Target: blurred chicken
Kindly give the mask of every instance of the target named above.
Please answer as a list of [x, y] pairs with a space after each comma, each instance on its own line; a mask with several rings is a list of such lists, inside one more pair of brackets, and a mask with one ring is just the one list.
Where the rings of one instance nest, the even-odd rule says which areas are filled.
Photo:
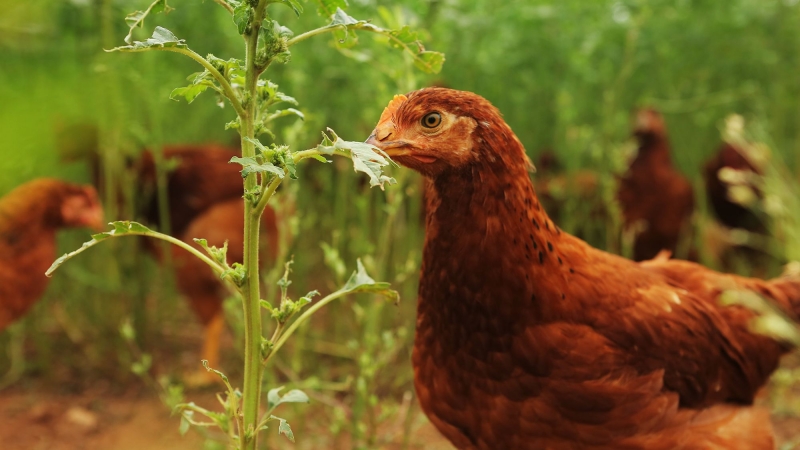
[[[243, 183], [239, 172], [242, 167], [228, 162], [232, 157], [239, 156], [238, 150], [211, 144], [200, 145], [177, 145], [163, 147], [163, 159], [168, 166], [167, 173], [167, 201], [169, 209], [170, 232], [176, 236], [181, 236], [193, 220], [208, 208], [217, 203], [235, 198], [242, 199]], [[144, 151], [136, 164], [136, 169], [140, 191], [144, 201], [141, 211], [144, 221], [153, 226], [161, 223], [156, 187], [157, 173], [154, 156], [151, 151]]]
[[45, 272], [56, 258], [56, 233], [59, 229], [77, 227], [103, 228], [103, 211], [94, 188], [88, 185], [82, 186], [54, 179], [40, 178], [21, 185], [0, 199], [0, 331], [26, 313], [44, 292], [48, 282]]
[[690, 219], [694, 206], [693, 190], [690, 182], [673, 167], [670, 155], [670, 148], [663, 119], [659, 113], [652, 109], [643, 109], [637, 113], [634, 134], [639, 144], [638, 153], [620, 182], [617, 196], [623, 212], [624, 226], [627, 230], [638, 229], [634, 242], [633, 259], [639, 261], [655, 257], [661, 250], [668, 250], [674, 254], [682, 233], [689, 229]]
[[[219, 341], [224, 324], [222, 305], [224, 299], [230, 296], [231, 292], [221, 283], [219, 278], [204, 262], [177, 246], [171, 246], [176, 269], [176, 280], [179, 291], [189, 299], [192, 308], [206, 329], [202, 353], [202, 359], [208, 360], [211, 367], [219, 367]], [[228, 264], [242, 263], [244, 243], [243, 235], [244, 219], [244, 204], [242, 199], [237, 198], [213, 204], [202, 213], [195, 217], [180, 237], [183, 241], [191, 244], [200, 249], [198, 245], [193, 242], [193, 238], [202, 238], [207, 240], [208, 245], [222, 248], [227, 239], [228, 245], [227, 257]], [[263, 241], [262, 262], [266, 258], [266, 265], [273, 264], [277, 256], [278, 233], [275, 214], [271, 208], [267, 208], [262, 217], [262, 236], [266, 236]]]
[[762, 193], [753, 181], [747, 179], [762, 175], [761, 171], [756, 167], [743, 155], [741, 150], [727, 143], [723, 143], [717, 152], [706, 162], [703, 174], [708, 201], [714, 216], [722, 226], [710, 226], [706, 234], [713, 233], [703, 242], [714, 243], [708, 250], [718, 260], [721, 267], [727, 271], [733, 271], [748, 265], [755, 273], [763, 274], [768, 266], [775, 265], [764, 244], [754, 245], [753, 241], [764, 241], [767, 230], [766, 223], [749, 208], [731, 198], [735, 188], [721, 178], [723, 169], [736, 171], [742, 174], [742, 182], [738, 188], [746, 192], [745, 196], [755, 201], [762, 197]]
[[755, 394], [776, 367], [787, 346], [749, 330], [748, 323], [755, 314], [739, 306], [723, 307], [717, 300], [721, 291], [732, 288], [751, 289], [765, 296], [796, 320], [800, 311], [800, 279], [796, 276], [766, 281], [716, 273], [692, 262], [661, 259], [638, 263], [593, 248], [561, 230], [549, 219], [534, 191], [525, 150], [497, 109], [476, 93], [430, 88], [393, 98], [367, 142], [382, 149], [397, 162], [425, 175], [427, 185], [426, 234], [420, 282], [413, 360], [416, 390], [422, 407], [434, 425], [459, 449], [512, 450], [529, 449], [714, 449], [771, 450], [774, 446], [768, 412], [752, 406]]
[[[194, 245], [193, 238], [206, 238], [210, 245], [223, 246], [226, 237], [229, 241], [229, 262], [241, 262], [243, 247], [243, 185], [239, 165], [228, 163], [232, 157], [239, 156], [239, 150], [215, 144], [164, 145], [161, 156], [166, 174], [166, 204], [167, 217], [161, 217], [158, 191], [156, 158], [152, 151], [146, 150], [136, 159], [126, 163], [135, 176], [134, 208], [125, 207], [121, 187], [116, 187], [119, 194], [117, 210], [135, 210], [134, 216], [123, 218], [138, 220], [152, 228], [159, 229]], [[224, 286], [205, 264], [176, 247], [173, 251], [176, 265], [176, 284], [205, 328], [202, 356], [214, 367], [219, 359], [219, 341], [223, 329], [222, 302], [228, 295]], [[99, 188], [109, 183], [104, 177], [99, 155], [97, 130], [94, 125], [81, 123], [71, 124], [57, 122], [54, 127], [58, 152], [64, 161], [86, 160], [95, 185]], [[274, 262], [277, 242], [277, 231], [275, 213], [270, 207], [264, 211], [263, 222], [270, 263]], [[142, 239], [143, 246], [158, 259], [162, 259], [161, 248], [154, 239]], [[215, 379], [203, 370], [195, 381], [204, 382]]]
[[[205, 238], [207, 243], [221, 248], [227, 238], [229, 263], [242, 262], [244, 215], [242, 178], [239, 172], [240, 166], [229, 163], [231, 157], [239, 155], [236, 150], [214, 145], [165, 146], [162, 158], [172, 167], [167, 174], [167, 197], [171, 234], [194, 246], [193, 238]], [[217, 276], [201, 261], [178, 247], [172, 247], [176, 270], [176, 285], [206, 329], [201, 358], [208, 360], [212, 368], [219, 365], [219, 342], [224, 325], [222, 301], [230, 295]], [[140, 189], [144, 199], [143, 218], [150, 225], [162, 224], [156, 192], [156, 165], [152, 153], [146, 150], [136, 164]], [[266, 208], [262, 221], [270, 264], [274, 262], [277, 245], [276, 217], [272, 208]], [[200, 376], [193, 380], [200, 383], [213, 380], [214, 376], [201, 369]], [[148, 248], [158, 254], [157, 247], [150, 242]]]
[[[730, 228], [738, 228], [747, 230], [752, 232], [765, 233], [766, 231], [764, 224], [750, 209], [731, 199], [729, 184], [720, 179], [720, 172], [724, 167], [749, 174], [761, 174], [761, 171], [745, 158], [740, 151], [728, 143], [724, 143], [715, 155], [706, 162], [704, 169], [704, 180], [710, 205], [715, 216], [722, 224]], [[761, 197], [761, 191], [752, 183], [747, 183], [746, 187], [757, 197]]]

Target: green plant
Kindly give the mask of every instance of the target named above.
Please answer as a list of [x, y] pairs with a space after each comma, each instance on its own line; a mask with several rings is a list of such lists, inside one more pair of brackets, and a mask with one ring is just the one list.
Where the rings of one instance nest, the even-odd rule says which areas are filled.
[[[351, 159], [355, 170], [368, 175], [370, 185], [383, 187], [396, 181], [383, 174], [383, 169], [392, 163], [388, 157], [370, 145], [343, 140], [331, 129], [324, 133], [321, 144], [309, 149], [297, 151], [275, 143], [266, 146], [259, 139], [260, 135], [276, 136], [271, 128], [274, 120], [287, 116], [304, 117], [303, 113], [292, 107], [298, 105], [295, 99], [279, 91], [277, 84], [260, 78], [271, 64], [289, 63], [291, 46], [314, 36], [332, 32], [339, 45], [355, 44], [357, 30], [384, 35], [388, 44], [409, 53], [417, 67], [428, 72], [439, 72], [444, 59], [442, 54], [425, 50], [415, 33], [406, 26], [396, 30], [383, 29], [363, 20], [356, 20], [341, 9], [347, 4], [342, 0], [322, 0], [318, 2], [320, 15], [332, 18], [328, 25], [294, 36], [292, 31], [270, 18], [267, 7], [272, 4], [290, 7], [298, 15], [304, 10], [299, 0], [214, 0], [230, 14], [245, 45], [245, 60], [233, 58], [225, 60], [212, 55], [202, 57], [165, 27], [156, 27], [151, 37], [143, 41], [133, 41], [134, 28], [142, 27], [149, 14], [172, 11], [165, 0], [155, 0], [145, 10], [129, 14], [125, 19], [131, 29], [125, 39], [126, 45], [109, 50], [124, 52], [166, 51], [185, 55], [201, 65], [204, 70], [189, 76], [190, 85], [172, 90], [171, 99], [183, 98], [190, 103], [199, 95], [210, 89], [218, 95], [220, 105], [230, 104], [237, 116], [225, 126], [238, 130], [241, 137], [242, 156], [233, 158], [230, 162], [240, 164], [244, 187], [245, 217], [244, 263], [228, 265], [226, 257], [227, 245], [222, 248], [209, 247], [203, 239], [194, 239], [207, 254], [186, 243], [133, 222], [113, 222], [113, 230], [95, 235], [83, 247], [56, 260], [48, 271], [48, 276], [66, 260], [108, 238], [135, 235], [154, 237], [180, 246], [202, 260], [241, 295], [244, 324], [244, 377], [242, 390], [235, 388], [223, 373], [206, 365], [206, 369], [219, 375], [226, 388], [226, 395], [219, 398], [225, 412], [213, 412], [191, 403], [181, 403], [174, 408], [182, 415], [181, 431], [185, 432], [192, 425], [203, 427], [218, 427], [229, 436], [229, 446], [255, 450], [259, 433], [272, 421], [278, 421], [278, 432], [293, 441], [294, 436], [288, 422], [271, 414], [280, 403], [305, 402], [309, 397], [295, 389], [281, 396], [281, 388], [271, 389], [267, 396], [268, 407], [265, 413], [260, 412], [263, 369], [298, 327], [323, 306], [346, 295], [361, 292], [377, 294], [396, 301], [400, 297], [388, 284], [374, 281], [358, 260], [357, 269], [343, 287], [315, 302], [311, 300], [318, 292], [312, 291], [296, 300], [289, 298], [289, 262], [278, 284], [281, 294], [276, 305], [261, 298], [258, 256], [260, 217], [284, 178], [297, 179], [296, 163], [311, 158], [327, 164], [327, 156], [343, 156]], [[271, 338], [264, 338], [262, 328], [262, 309], [274, 322]], [[139, 372], [146, 370], [147, 362], [141, 359], [135, 365]], [[195, 414], [203, 415], [205, 419], [197, 420]]]

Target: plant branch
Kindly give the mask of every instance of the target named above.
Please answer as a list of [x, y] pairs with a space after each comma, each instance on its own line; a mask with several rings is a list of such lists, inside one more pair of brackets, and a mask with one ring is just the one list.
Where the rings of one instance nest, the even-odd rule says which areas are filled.
[[323, 298], [313, 305], [308, 308], [305, 312], [296, 319], [292, 323], [281, 335], [278, 339], [278, 341], [273, 343], [273, 346], [268, 355], [264, 360], [262, 364], [267, 364], [269, 360], [273, 357], [286, 341], [300, 325], [310, 318], [314, 313], [327, 304], [352, 292], [342, 289], [340, 289]]
[[246, 112], [229, 82], [219, 71], [199, 54], [187, 48], [173, 47], [148, 47], [148, 48], [125, 50], [130, 53], [149, 51], [167, 51], [182, 54], [189, 57], [197, 62], [205, 68], [212, 75], [222, 88], [223, 92], [228, 99], [235, 110], [240, 117], [245, 117]]
[[223, 0], [214, 0], [214, 2], [218, 4], [224, 8], [231, 14], [233, 14], [233, 7], [231, 7], [228, 3]]
[[265, 209], [269, 201], [278, 187], [282, 181], [282, 177], [274, 176], [273, 180], [270, 182], [265, 191], [262, 192], [260, 198], [258, 202], [253, 209], [251, 213], [257, 217], [260, 217]]
[[[218, 275], [222, 275], [226, 269], [203, 253], [194, 247], [180, 240], [168, 235], [149, 230], [147, 231], [129, 231], [119, 234], [102, 234], [106, 238], [100, 239], [94, 239], [86, 243], [80, 248], [63, 256], [54, 262], [45, 274], [49, 276], [67, 259], [71, 258], [104, 240], [113, 237], [136, 236], [145, 236], [160, 239], [178, 246], [188, 251], [211, 267]], [[230, 275], [226, 275], [224, 279], [230, 282], [235, 286]]]

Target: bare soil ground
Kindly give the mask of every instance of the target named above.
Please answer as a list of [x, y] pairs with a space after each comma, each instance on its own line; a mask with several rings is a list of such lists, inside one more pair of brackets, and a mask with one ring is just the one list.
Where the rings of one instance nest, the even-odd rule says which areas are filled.
[[[204, 448], [205, 437], [193, 430], [181, 437], [178, 430], [179, 419], [172, 415], [158, 398], [143, 388], [137, 388], [125, 393], [110, 395], [102, 390], [93, 390], [80, 393], [64, 394], [41, 389], [10, 388], [0, 393], [0, 449], [8, 450], [195, 450]], [[280, 436], [265, 436], [270, 448], [319, 449], [350, 449], [349, 440], [344, 433], [331, 434], [323, 411], [315, 410], [323, 406], [302, 405], [305, 409], [305, 423], [301, 423], [299, 418], [290, 418], [293, 414], [284, 415], [294, 427], [297, 442], [293, 445]], [[414, 413], [414, 423], [409, 449], [443, 450], [452, 448], [424, 418], [417, 409]], [[188, 393], [188, 398], [205, 407], [215, 407], [214, 392]], [[403, 433], [395, 433], [394, 441], [374, 447], [389, 450], [402, 448]]]

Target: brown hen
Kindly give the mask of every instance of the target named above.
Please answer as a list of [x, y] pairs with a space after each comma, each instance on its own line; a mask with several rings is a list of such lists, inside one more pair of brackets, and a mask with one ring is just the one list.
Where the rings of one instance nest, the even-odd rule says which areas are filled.
[[56, 232], [61, 228], [86, 227], [98, 229], [103, 227], [103, 211], [94, 188], [90, 186], [82, 186], [54, 179], [40, 178], [18, 186], [0, 200], [0, 331], [25, 314], [44, 292], [49, 280], [44, 274], [56, 257]]
[[755, 289], [784, 307], [795, 318], [800, 310], [800, 279], [757, 280], [719, 274], [689, 262], [658, 260], [640, 264], [596, 249], [558, 229], [541, 207], [528, 174], [530, 163], [520, 142], [491, 103], [473, 93], [431, 87], [397, 97], [388, 105], [368, 142], [380, 148], [400, 163], [425, 175], [427, 186], [426, 235], [421, 272], [413, 362], [416, 389], [423, 409], [435, 426], [459, 449], [772, 449], [773, 443], [768, 414], [752, 406], [753, 398], [787, 349], [771, 339], [750, 332], [747, 323], [753, 314], [740, 307], [721, 307], [716, 301], [721, 290], [738, 287]]
[[[231, 295], [219, 278], [204, 262], [177, 246], [172, 246], [176, 270], [176, 282], [180, 292], [189, 299], [191, 306], [206, 330], [201, 359], [206, 359], [211, 367], [219, 367], [219, 339], [224, 325], [222, 305], [224, 299]], [[227, 260], [229, 264], [242, 263], [244, 243], [243, 233], [244, 221], [244, 202], [238, 198], [214, 204], [192, 221], [180, 238], [184, 241], [200, 248], [192, 239], [202, 238], [207, 240], [208, 245], [222, 248], [226, 241], [228, 242]], [[267, 258], [267, 264], [273, 263], [277, 255], [277, 232], [274, 210], [266, 208], [262, 217], [262, 233], [266, 234], [265, 251], [261, 254]], [[206, 379], [215, 379], [215, 375], [211, 374]], [[203, 370], [200, 374], [210, 374]]]
[[[731, 199], [729, 193], [729, 185], [720, 179], [720, 170], [728, 168], [752, 174], [762, 174], [739, 150], [728, 143], [724, 143], [714, 155], [705, 163], [703, 175], [709, 203], [714, 214], [721, 223], [730, 228], [740, 228], [753, 232], [766, 233], [765, 225], [751, 210]], [[762, 196], [760, 191], [754, 184], [749, 184], [749, 188], [753, 190], [756, 196]]]
[[[205, 238], [207, 243], [221, 248], [227, 238], [229, 263], [242, 262], [243, 244], [244, 210], [242, 197], [243, 185], [239, 166], [229, 163], [231, 158], [240, 154], [235, 150], [217, 145], [194, 145], [166, 146], [163, 150], [164, 159], [175, 166], [167, 174], [167, 195], [171, 234], [194, 246], [193, 238]], [[186, 298], [205, 329], [201, 358], [208, 360], [211, 367], [218, 367], [219, 355], [219, 342], [224, 324], [222, 302], [229, 294], [217, 276], [201, 261], [175, 246], [173, 252], [176, 265], [176, 283], [179, 290]], [[140, 189], [145, 198], [143, 214], [145, 221], [150, 224], [164, 223], [160, 219], [156, 190], [156, 167], [152, 152], [145, 151], [137, 164]], [[267, 207], [262, 220], [270, 262], [275, 259], [277, 240], [276, 218], [273, 210]], [[216, 379], [213, 374], [200, 369], [199, 375], [194, 381], [201, 383]], [[158, 255], [158, 248], [150, 243], [148, 248]]]
[[640, 227], [634, 241], [633, 259], [637, 261], [653, 258], [661, 251], [666, 249], [674, 254], [682, 232], [688, 230], [690, 218], [694, 207], [693, 189], [689, 181], [673, 167], [670, 155], [670, 148], [663, 117], [654, 109], [643, 109], [637, 113], [634, 134], [639, 144], [637, 155], [631, 164], [628, 171], [620, 181], [617, 197], [622, 209], [625, 228]]
[[[708, 202], [713, 216], [725, 227], [709, 227], [711, 235], [704, 241], [719, 244], [709, 252], [718, 259], [722, 268], [729, 271], [748, 267], [755, 273], [765, 273], [767, 268], [777, 266], [776, 261], [769, 253], [765, 245], [754, 245], [767, 234], [766, 216], [759, 217], [753, 210], [731, 199], [731, 185], [720, 178], [720, 171], [727, 168], [742, 172], [747, 179], [762, 176], [761, 171], [744, 156], [743, 151], [727, 143], [723, 143], [718, 150], [705, 164], [703, 174]], [[742, 185], [752, 192], [754, 198], [762, 198], [762, 192], [752, 179]], [[746, 230], [751, 233], [734, 235], [734, 229]]]

